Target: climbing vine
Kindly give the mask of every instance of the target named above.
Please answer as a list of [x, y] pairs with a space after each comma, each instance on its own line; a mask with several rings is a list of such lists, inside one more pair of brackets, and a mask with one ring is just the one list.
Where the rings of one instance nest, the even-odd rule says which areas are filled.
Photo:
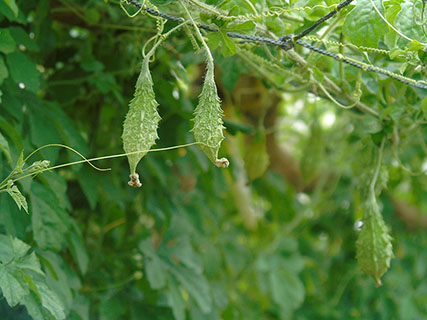
[[[0, 0], [0, 312], [7, 320], [29, 315], [32, 319], [141, 319], [223, 319], [358, 318], [362, 319], [423, 318], [426, 312], [419, 295], [425, 275], [422, 256], [425, 239], [426, 184], [427, 46], [425, 1], [407, 0], [310, 1], [194, 0], [29, 1]], [[374, 313], [369, 306], [380, 306]]]

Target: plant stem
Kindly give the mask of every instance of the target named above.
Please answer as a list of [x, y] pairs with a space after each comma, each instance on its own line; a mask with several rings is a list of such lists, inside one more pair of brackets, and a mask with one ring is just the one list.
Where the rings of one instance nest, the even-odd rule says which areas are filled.
[[200, 30], [195, 22], [192, 17], [186, 6], [182, 0], [179, 2], [186, 12], [187, 16], [188, 16], [190, 21], [194, 27], [196, 32], [197, 37], [198, 37], [202, 44], [205, 49], [207, 57], [207, 61], [209, 66], [208, 69], [211, 68], [211, 70], [213, 70], [214, 64], [214, 60], [210, 50], [201, 33]]
[[384, 148], [385, 142], [385, 137], [383, 137], [380, 148], [378, 154], [377, 162], [377, 166], [372, 180], [370, 186], [370, 191], [371, 195], [375, 195], [375, 187], [377, 182], [381, 167], [383, 155]]
[[[33, 176], [44, 172], [53, 170], [65, 167], [83, 163], [89, 163], [93, 161], [97, 161], [107, 159], [123, 157], [134, 154], [137, 154], [143, 152], [155, 152], [166, 151], [181, 148], [187, 147], [198, 144], [206, 146], [212, 148], [214, 147], [201, 142], [194, 142], [191, 143], [162, 148], [146, 150], [143, 150], [127, 153], [118, 154], [99, 157], [88, 159], [81, 160], [67, 163], [58, 165], [48, 168], [29, 174], [24, 175], [12, 180], [12, 183], [14, 183], [25, 178]], [[101, 169], [101, 171], [106, 171], [111, 169]], [[0, 185], [0, 189], [4, 187], [3, 185]], [[6, 179], [3, 181], [7, 181]]]

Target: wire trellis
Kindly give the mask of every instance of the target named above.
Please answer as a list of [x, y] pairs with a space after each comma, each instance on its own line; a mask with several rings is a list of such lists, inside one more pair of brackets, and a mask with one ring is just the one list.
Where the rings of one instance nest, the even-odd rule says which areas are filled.
[[[278, 39], [262, 36], [252, 35], [236, 32], [226, 32], [228, 37], [244, 40], [246, 42], [261, 43], [278, 47], [286, 51], [290, 50], [298, 45], [325, 56], [328, 56], [338, 61], [360, 69], [364, 71], [372, 72], [389, 77], [410, 86], [423, 89], [427, 89], [427, 84], [423, 81], [418, 81], [387, 70], [382, 68], [373, 66], [339, 54], [318, 47], [300, 39], [314, 40], [314, 38], [307, 36], [314, 31], [325, 22], [335, 16], [341, 10], [351, 4], [354, 0], [346, 0], [335, 6], [330, 12], [296, 35], [292, 34], [283, 36]], [[170, 21], [174, 21], [180, 23], [185, 22], [184, 18], [175, 16], [161, 12], [155, 9], [146, 6], [135, 0], [123, 0], [141, 10], [143, 10], [150, 14]], [[213, 27], [203, 24], [198, 24], [198, 28], [202, 29], [208, 32], [220, 32], [218, 28]], [[383, 53], [388, 51], [369, 47], [369, 51]], [[364, 46], [359, 49], [365, 50]]]

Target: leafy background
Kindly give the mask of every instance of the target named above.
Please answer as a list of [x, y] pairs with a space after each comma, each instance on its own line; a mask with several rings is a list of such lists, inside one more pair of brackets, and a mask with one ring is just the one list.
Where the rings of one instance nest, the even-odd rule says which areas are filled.
[[[111, 172], [99, 172], [83, 164], [40, 174], [36, 179], [24, 179], [17, 185], [27, 199], [29, 215], [22, 211], [6, 193], [0, 193], [0, 313], [3, 319], [224, 319], [422, 319], [427, 317], [426, 244], [427, 181], [424, 175], [409, 174], [426, 168], [426, 90], [412, 88], [383, 76], [363, 72], [297, 47], [290, 55], [271, 48], [240, 43], [225, 36], [226, 31], [254, 32], [293, 33], [327, 13], [337, 1], [254, 1], [235, 0], [227, 1], [186, 2], [195, 18], [220, 27], [223, 33], [207, 36], [216, 60], [217, 83], [223, 102], [227, 131], [221, 152], [232, 162], [228, 169], [215, 169], [196, 147], [148, 154], [138, 168], [144, 186], [136, 191], [127, 185], [128, 171], [126, 158], [100, 161], [96, 165], [113, 168]], [[3, 180], [13, 170], [22, 149], [25, 155], [48, 143], [63, 143], [90, 157], [122, 153], [122, 124], [140, 67], [142, 45], [157, 32], [156, 20], [146, 14], [130, 19], [115, 1], [0, 0], [0, 174]], [[368, 0], [359, 0], [317, 33], [326, 35], [326, 39], [389, 50], [387, 56], [326, 43], [328, 49], [419, 80], [426, 78], [425, 28], [413, 17], [420, 16], [422, 1], [374, 1], [387, 19], [416, 43], [401, 38], [378, 17]], [[181, 30], [163, 43], [151, 65], [161, 120], [157, 148], [191, 142], [192, 113], [200, 91], [204, 70], [203, 55], [195, 46], [190, 30]], [[356, 222], [361, 218], [367, 186], [374, 169], [374, 159], [382, 137], [387, 141], [380, 181], [382, 214], [391, 231], [395, 257], [381, 287], [375, 288], [375, 282], [360, 271], [355, 258]], [[213, 17], [203, 4], [238, 15], [284, 8], [293, 9], [278, 17], [259, 17], [243, 24]], [[80, 159], [65, 149], [53, 147], [41, 150], [28, 161], [49, 160], [53, 165]], [[375, 117], [356, 108], [344, 111], [325, 98], [317, 83], [323, 83], [341, 103], [351, 103], [354, 96], [374, 111]], [[163, 11], [185, 16], [176, 1], [151, 1]], [[329, 86], [326, 77], [337, 84], [341, 93]], [[295, 63], [300, 56], [309, 64]]]

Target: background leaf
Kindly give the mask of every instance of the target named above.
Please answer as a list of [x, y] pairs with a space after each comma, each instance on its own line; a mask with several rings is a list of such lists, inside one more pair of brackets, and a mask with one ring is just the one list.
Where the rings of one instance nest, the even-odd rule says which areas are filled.
[[[346, 17], [343, 27], [343, 32], [353, 44], [360, 46], [373, 47], [377, 47], [379, 41], [388, 29], [386, 24], [378, 15], [371, 3], [371, 0], [362, 0], [357, 2], [356, 6], [352, 10]], [[373, 0], [378, 10], [382, 11], [382, 3], [378, 0]]]

